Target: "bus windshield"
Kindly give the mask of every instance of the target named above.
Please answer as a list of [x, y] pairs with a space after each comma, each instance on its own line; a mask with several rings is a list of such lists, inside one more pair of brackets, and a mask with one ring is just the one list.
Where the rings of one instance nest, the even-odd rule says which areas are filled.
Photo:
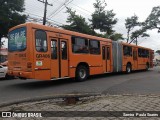
[[8, 51], [11, 51], [9, 52], [14, 51], [24, 51], [26, 48], [26, 27], [23, 27], [13, 30], [10, 32], [9, 33], [8, 47]]

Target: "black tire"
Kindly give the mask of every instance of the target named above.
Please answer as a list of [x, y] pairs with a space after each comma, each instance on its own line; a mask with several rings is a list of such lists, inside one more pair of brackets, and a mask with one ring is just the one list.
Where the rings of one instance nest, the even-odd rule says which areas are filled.
[[11, 75], [6, 74], [5, 79], [10, 80], [10, 79], [14, 79], [14, 76], [9, 76]]
[[75, 80], [79, 82], [85, 81], [89, 75], [89, 71], [86, 66], [81, 65], [77, 67], [76, 72], [76, 76]]
[[127, 64], [126, 68], [126, 72], [127, 74], [131, 73], [132, 69], [130, 64]]

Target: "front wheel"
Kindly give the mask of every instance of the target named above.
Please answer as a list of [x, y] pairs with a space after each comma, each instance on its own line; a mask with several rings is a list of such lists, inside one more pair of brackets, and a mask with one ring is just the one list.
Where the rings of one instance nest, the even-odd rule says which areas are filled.
[[81, 82], [86, 80], [89, 75], [89, 71], [88, 71], [87, 67], [83, 66], [78, 66], [77, 70], [76, 71], [76, 81], [77, 81]]
[[126, 69], [126, 73], [131, 73], [131, 65], [129, 64], [127, 64]]

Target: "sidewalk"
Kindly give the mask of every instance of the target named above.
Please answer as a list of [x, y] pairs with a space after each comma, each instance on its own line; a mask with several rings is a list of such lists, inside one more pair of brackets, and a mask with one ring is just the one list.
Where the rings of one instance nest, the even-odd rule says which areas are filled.
[[[156, 96], [136, 95], [99, 95], [97, 96], [92, 96], [79, 98], [79, 100], [74, 104], [66, 104], [65, 100], [60, 98], [58, 99], [43, 100], [38, 102], [34, 102], [22, 103], [5, 107], [0, 108], [1, 111], [28, 111], [52, 111], [56, 114], [56, 111], [65, 111], [71, 114], [73, 113], [71, 112], [75, 113], [75, 111], [85, 111], [84, 113], [88, 114], [88, 117], [83, 117], [76, 115], [79, 117], [50, 117], [34, 118], [5, 118], [4, 120], [53, 120], [83, 120], [81, 119], [88, 120], [120, 120], [118, 119], [125, 120], [153, 120], [159, 120], [160, 116], [159, 117], [113, 117], [114, 115], [111, 117], [96, 117], [99, 116], [96, 112], [100, 114], [102, 113], [98, 111], [103, 111], [101, 112], [107, 111], [131, 111], [132, 114], [134, 112], [132, 111], [160, 111], [160, 101], [160, 96]], [[97, 115], [91, 115], [91, 113], [92, 113], [96, 114]], [[160, 112], [159, 112], [159, 116], [160, 114]], [[93, 111], [95, 112], [91, 112], [92, 111]], [[93, 116], [95, 117], [90, 117]]]

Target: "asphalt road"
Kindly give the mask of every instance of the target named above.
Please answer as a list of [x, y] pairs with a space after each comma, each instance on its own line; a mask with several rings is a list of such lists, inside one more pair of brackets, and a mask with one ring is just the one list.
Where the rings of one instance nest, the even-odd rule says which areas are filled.
[[7, 102], [28, 98], [32, 98], [42, 96], [49, 96], [57, 94], [78, 93], [93, 93], [114, 94], [149, 94], [160, 95], [160, 72], [157, 72], [159, 68], [155, 68], [148, 71], [142, 71], [134, 72], [130, 74], [123, 74], [125, 73], [99, 75], [95, 76], [91, 76], [87, 81], [83, 82], [76, 82], [70, 79], [67, 79], [55, 81], [48, 81], [28, 80], [21, 80], [17, 79], [11, 80], [6, 80], [0, 79], [0, 103]]

